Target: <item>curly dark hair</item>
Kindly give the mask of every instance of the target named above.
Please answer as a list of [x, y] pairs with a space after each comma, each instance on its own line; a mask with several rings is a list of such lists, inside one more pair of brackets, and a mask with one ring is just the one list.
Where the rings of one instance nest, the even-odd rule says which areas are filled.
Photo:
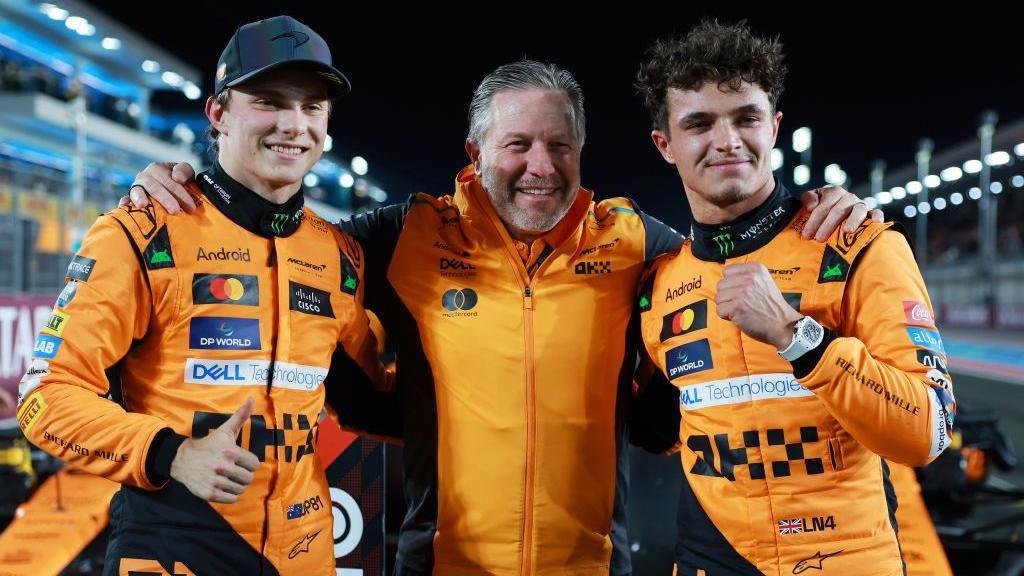
[[716, 82], [722, 90], [739, 91], [743, 82], [758, 84], [768, 95], [771, 105], [775, 109], [781, 96], [786, 70], [782, 48], [778, 38], [756, 37], [744, 20], [734, 24], [722, 24], [715, 20], [701, 22], [684, 36], [658, 40], [649, 48], [637, 76], [636, 86], [652, 119], [654, 129], [668, 133], [667, 89], [697, 90], [706, 82]]

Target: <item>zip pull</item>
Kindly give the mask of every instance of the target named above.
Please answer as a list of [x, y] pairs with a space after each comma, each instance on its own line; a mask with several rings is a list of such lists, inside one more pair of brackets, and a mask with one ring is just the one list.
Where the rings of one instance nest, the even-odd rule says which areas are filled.
[[528, 285], [524, 290], [524, 309], [529, 310], [533, 310], [533, 293], [531, 288]]

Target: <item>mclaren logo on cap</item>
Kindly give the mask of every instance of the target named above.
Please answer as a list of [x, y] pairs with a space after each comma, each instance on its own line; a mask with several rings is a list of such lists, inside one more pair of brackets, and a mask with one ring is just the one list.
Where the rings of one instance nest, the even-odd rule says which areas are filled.
[[309, 36], [303, 32], [299, 31], [290, 31], [278, 35], [272, 38], [271, 41], [286, 38], [291, 38], [294, 42], [294, 47], [296, 48], [304, 44], [309, 41]]
[[218, 68], [216, 72], [216, 81], [220, 81], [224, 79], [226, 74], [226, 63], [221, 63]]
[[342, 80], [335, 74], [321, 71], [317, 71], [316, 73], [321, 76], [335, 83], [339, 84], [343, 84]]

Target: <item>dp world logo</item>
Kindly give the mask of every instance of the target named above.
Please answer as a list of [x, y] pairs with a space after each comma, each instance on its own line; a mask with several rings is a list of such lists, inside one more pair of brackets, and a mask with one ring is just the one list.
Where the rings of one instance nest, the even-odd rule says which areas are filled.
[[473, 309], [476, 305], [478, 301], [478, 296], [474, 290], [466, 288], [467, 289], [452, 289], [445, 292], [442, 297], [442, 306], [447, 310], [451, 312], [460, 311], [467, 311]]

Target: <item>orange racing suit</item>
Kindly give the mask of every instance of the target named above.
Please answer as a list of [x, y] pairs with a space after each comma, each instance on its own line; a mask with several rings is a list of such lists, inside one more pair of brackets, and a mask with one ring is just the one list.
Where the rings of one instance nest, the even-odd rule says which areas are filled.
[[[105, 573], [240, 574], [334, 574], [331, 501], [321, 463], [315, 452], [317, 424], [326, 400], [339, 404], [352, 387], [384, 384], [385, 377], [362, 304], [363, 256], [359, 245], [304, 207], [301, 191], [284, 205], [274, 205], [248, 191], [217, 167], [200, 175], [190, 189], [200, 208], [193, 216], [171, 218], [160, 208], [119, 208], [98, 219], [68, 269], [68, 282], [37, 341], [31, 367], [22, 382], [19, 422], [29, 440], [71, 465], [123, 484], [112, 505], [112, 532]], [[223, 423], [249, 396], [255, 399], [254, 413], [240, 435], [239, 443], [261, 461], [254, 480], [235, 504], [202, 501], [169, 476], [170, 463], [184, 438], [202, 436]]]
[[[948, 445], [955, 408], [949, 376], [936, 367], [945, 365], [942, 341], [932, 319], [929, 298], [907, 241], [888, 224], [864, 223], [852, 234], [837, 232], [824, 244], [802, 239], [799, 233], [809, 214], [780, 186], [763, 205], [732, 223], [719, 226], [694, 225], [692, 234], [677, 252], [656, 259], [644, 281], [639, 299], [643, 340], [649, 359], [679, 391], [679, 443], [685, 478], [680, 502], [676, 565], [680, 575], [773, 574], [899, 575], [904, 571], [894, 518], [895, 500], [884, 459], [917, 466], [932, 460]], [[755, 340], [716, 314], [715, 293], [725, 265], [743, 262], [764, 263], [789, 304], [827, 328], [823, 343], [791, 364], [780, 357], [774, 347]]]

